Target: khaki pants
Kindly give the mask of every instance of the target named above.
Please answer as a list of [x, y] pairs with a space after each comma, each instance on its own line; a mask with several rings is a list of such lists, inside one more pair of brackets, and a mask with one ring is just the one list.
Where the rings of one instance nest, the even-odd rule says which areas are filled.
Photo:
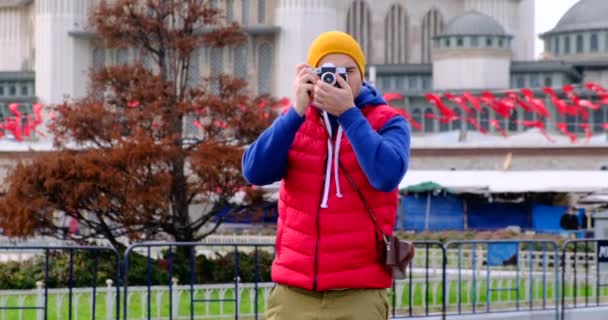
[[266, 320], [360, 320], [387, 320], [389, 311], [387, 289], [360, 289], [334, 290], [323, 292], [315, 292], [289, 286], [277, 285], [272, 291], [268, 299], [266, 315]]

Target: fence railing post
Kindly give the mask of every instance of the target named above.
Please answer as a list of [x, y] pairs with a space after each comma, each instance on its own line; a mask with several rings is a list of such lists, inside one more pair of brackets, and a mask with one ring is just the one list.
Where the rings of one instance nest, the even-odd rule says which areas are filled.
[[[39, 306], [44, 306], [44, 298], [45, 300], [44, 293], [44, 283], [41, 281], [37, 281], [36, 284], [37, 289], [36, 298], [36, 306], [41, 307]], [[39, 320], [43, 320], [44, 318], [44, 309], [40, 308], [42, 309], [37, 309], [37, 313], [36, 319]]]
[[178, 278], [176, 277], [171, 278], [172, 284], [172, 289], [171, 287], [172, 293], [172, 298], [171, 302], [172, 308], [172, 313], [171, 318], [173, 319], [177, 319], [179, 314], [179, 297], [178, 282]]
[[115, 315], [114, 308], [115, 298], [114, 296], [115, 294], [113, 286], [113, 280], [111, 279], [107, 279], [106, 282], [106, 296], [105, 294], [106, 302], [106, 319], [109, 320], [113, 319]]

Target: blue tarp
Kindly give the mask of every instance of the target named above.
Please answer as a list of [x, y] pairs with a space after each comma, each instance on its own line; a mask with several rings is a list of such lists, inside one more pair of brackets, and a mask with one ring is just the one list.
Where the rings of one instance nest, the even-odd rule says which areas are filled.
[[[430, 196], [430, 208], [429, 230], [435, 231], [438, 230], [464, 230], [463, 215], [463, 201], [457, 197], [449, 194], [445, 195]], [[411, 194], [401, 199], [402, 210], [401, 215], [402, 227], [407, 230], [424, 231], [425, 225], [427, 202], [427, 193], [421, 193], [416, 195]]]
[[[504, 243], [489, 243], [487, 249], [487, 264], [490, 266], [503, 266], [508, 262], [512, 264], [515, 264], [517, 260], [518, 250], [519, 246], [517, 242], [506, 242]], [[514, 256], [516, 258], [513, 260]]]
[[473, 229], [485, 230], [502, 229], [511, 226], [518, 226], [526, 229], [530, 228], [529, 205], [525, 203], [516, 204], [512, 203], [492, 203], [485, 201], [471, 201], [466, 203], [468, 204], [468, 228]]
[[533, 228], [537, 231], [544, 232], [557, 233], [563, 231], [560, 225], [560, 220], [562, 216], [568, 208], [563, 206], [537, 205], [533, 205]]

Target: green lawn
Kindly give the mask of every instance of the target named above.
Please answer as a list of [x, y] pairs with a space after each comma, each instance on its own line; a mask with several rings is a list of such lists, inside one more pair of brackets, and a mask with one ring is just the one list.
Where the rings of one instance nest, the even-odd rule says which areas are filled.
[[[234, 302], [196, 302], [191, 307], [189, 291], [182, 291], [179, 307], [179, 316], [189, 316], [192, 307], [195, 316], [208, 319], [228, 318], [236, 312]], [[95, 317], [91, 315], [90, 293], [86, 294], [80, 294], [77, 313], [72, 315], [72, 319], [106, 319], [106, 292], [97, 293]], [[516, 307], [516, 291], [512, 291], [492, 291], [490, 295], [491, 309]], [[48, 304], [48, 319], [53, 320], [68, 319], [68, 296], [64, 294], [60, 310], [56, 309], [58, 296], [50, 294]], [[159, 309], [161, 317], [169, 318], [169, 297], [168, 292], [163, 293], [158, 302], [155, 292], [151, 297], [151, 317], [158, 317]], [[129, 318], [140, 319], [147, 316], [145, 296], [134, 294], [129, 301]], [[0, 315], [0, 320], [12, 319], [36, 320], [36, 310], [1, 310]], [[413, 313], [418, 314], [425, 312], [424, 298], [427, 290], [421, 285], [417, 285], [412, 288], [413, 297], [412, 302]], [[485, 311], [487, 298], [486, 293], [486, 280], [477, 281], [478, 293], [476, 300], [476, 307], [478, 311]], [[241, 295], [239, 314], [254, 314], [254, 305], [246, 288]], [[461, 294], [461, 304], [463, 313], [472, 309], [471, 292], [467, 285], [463, 282]], [[429, 292], [429, 303], [438, 302], [429, 306], [430, 313], [440, 311], [442, 295], [439, 289], [435, 298], [432, 288]], [[448, 298], [448, 310], [454, 310], [458, 302], [458, 288], [454, 281], [450, 288]], [[403, 314], [409, 310], [410, 288], [406, 285], [397, 312]], [[585, 295], [590, 297], [595, 294], [590, 287], [579, 286], [577, 290], [578, 303], [583, 304]], [[522, 279], [519, 291], [520, 297], [519, 304], [521, 308], [529, 308], [528, 300], [524, 300], [526, 287]], [[546, 305], [552, 305], [555, 300], [554, 296], [555, 290], [552, 283], [547, 283]], [[540, 308], [542, 304], [542, 287], [534, 287], [533, 291], [534, 297], [534, 306]], [[32, 307], [36, 304], [35, 295], [24, 295], [19, 299], [25, 299], [23, 305]], [[263, 313], [265, 303], [262, 289], [259, 290], [258, 313]], [[7, 306], [14, 307], [18, 306], [19, 302], [16, 297], [11, 297], [4, 301]], [[572, 290], [567, 285], [566, 296], [568, 301], [572, 301]], [[225, 299], [234, 299], [234, 291], [229, 289], [225, 295]], [[219, 299], [219, 290], [214, 290], [208, 299]], [[199, 291], [193, 299], [206, 299], [203, 291]], [[503, 282], [503, 286], [515, 287], [515, 280]], [[601, 293], [602, 297], [608, 297], [608, 288], [602, 288]], [[497, 288], [499, 280], [492, 280], [492, 287]], [[392, 294], [389, 298], [392, 304]], [[594, 297], [590, 302], [595, 303]]]

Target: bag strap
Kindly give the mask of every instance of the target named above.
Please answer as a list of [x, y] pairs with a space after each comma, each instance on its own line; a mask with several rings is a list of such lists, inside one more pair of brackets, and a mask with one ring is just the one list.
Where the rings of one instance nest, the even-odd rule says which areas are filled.
[[366, 200], [363, 194], [359, 188], [357, 186], [354, 181], [348, 173], [341, 162], [339, 160], [339, 165], [342, 171], [354, 190], [356, 191], [359, 197], [362, 201], [366, 208], [368, 213], [370, 216], [376, 228], [379, 230], [383, 237], [383, 239], [386, 245], [390, 244], [389, 243], [387, 236], [380, 227], [372, 210], [369, 204]]

